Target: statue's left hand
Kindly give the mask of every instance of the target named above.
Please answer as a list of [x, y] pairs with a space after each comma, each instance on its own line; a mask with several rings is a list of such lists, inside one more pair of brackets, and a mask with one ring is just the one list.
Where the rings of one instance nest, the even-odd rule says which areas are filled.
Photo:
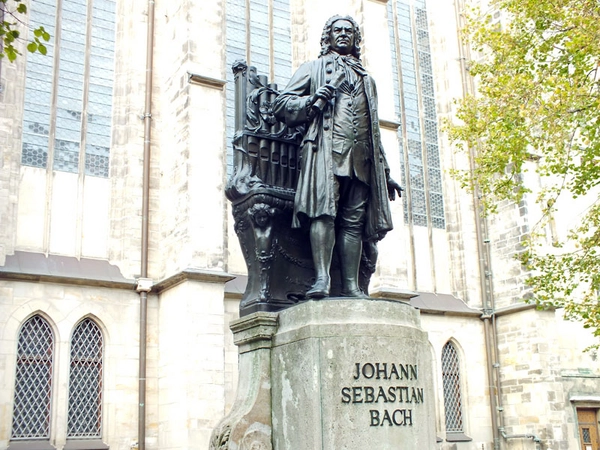
[[388, 196], [390, 200], [390, 201], [394, 201], [396, 197], [396, 192], [397, 192], [399, 199], [402, 195], [402, 191], [404, 190], [396, 181], [389, 177], [387, 179], [387, 184]]

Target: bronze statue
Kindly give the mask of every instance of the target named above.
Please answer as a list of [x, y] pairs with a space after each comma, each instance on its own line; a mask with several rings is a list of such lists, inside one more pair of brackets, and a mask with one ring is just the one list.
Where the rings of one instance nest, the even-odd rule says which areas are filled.
[[377, 95], [374, 81], [366, 72], [361, 63], [360, 54], [361, 33], [357, 24], [351, 17], [334, 16], [326, 22], [321, 39], [321, 53], [317, 60], [303, 64], [292, 77], [287, 87], [278, 95], [273, 104], [273, 113], [277, 119], [292, 127], [304, 125], [306, 130], [302, 140], [300, 170], [294, 201], [293, 228], [308, 226], [315, 272], [315, 282], [306, 293], [306, 297], [317, 299], [329, 296], [331, 283], [330, 270], [334, 247], [338, 251], [341, 275], [341, 295], [349, 297], [367, 297], [359, 287], [358, 274], [363, 246], [375, 248], [374, 244], [393, 228], [388, 200], [394, 200], [397, 192], [401, 197], [402, 188], [389, 176], [389, 169], [381, 143], [377, 109]]

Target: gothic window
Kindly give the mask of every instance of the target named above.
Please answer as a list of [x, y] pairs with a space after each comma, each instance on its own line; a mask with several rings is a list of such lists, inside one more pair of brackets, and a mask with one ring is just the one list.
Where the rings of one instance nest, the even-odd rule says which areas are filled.
[[439, 155], [437, 117], [427, 15], [424, 0], [398, 0], [388, 2], [388, 23], [392, 51], [395, 104], [398, 117], [404, 118], [398, 131], [405, 163], [401, 168], [404, 184], [410, 187], [410, 200], [404, 195], [404, 206], [405, 221], [409, 221], [409, 206], [413, 224], [417, 226], [426, 226], [430, 225], [435, 228], [445, 229], [445, 218], [442, 187], [442, 174]]
[[291, 41], [291, 23], [290, 0], [227, 0], [226, 7], [226, 24], [227, 42], [226, 47], [227, 69], [227, 125], [228, 169], [231, 170], [232, 158], [232, 150], [230, 144], [233, 138], [234, 128], [234, 91], [233, 74], [230, 68], [235, 61], [244, 60], [250, 65], [256, 66], [259, 73], [268, 75], [269, 81], [278, 83], [279, 90], [286, 85], [291, 75], [292, 66], [291, 59], [292, 48]]
[[42, 439], [48, 439], [50, 432], [51, 399], [53, 371], [54, 337], [52, 330], [47, 321], [36, 314], [24, 323], [19, 334], [18, 340], [13, 418], [11, 440]]
[[28, 55], [26, 75], [24, 104], [22, 164], [35, 167], [46, 168], [50, 163], [52, 170], [85, 174], [91, 176], [108, 177], [111, 134], [112, 101], [114, 70], [115, 18], [115, 0], [38, 0], [30, 6], [30, 25], [35, 28], [41, 25], [51, 34], [53, 40], [47, 43], [47, 56], [36, 53]]
[[461, 389], [461, 379], [459, 359], [456, 348], [452, 342], [447, 342], [443, 348], [441, 359], [444, 401], [445, 417], [446, 433], [464, 433], [462, 412], [463, 408]]
[[67, 438], [101, 438], [103, 377], [103, 337], [100, 329], [92, 319], [86, 318], [78, 324], [73, 333], [71, 341], [69, 387]]

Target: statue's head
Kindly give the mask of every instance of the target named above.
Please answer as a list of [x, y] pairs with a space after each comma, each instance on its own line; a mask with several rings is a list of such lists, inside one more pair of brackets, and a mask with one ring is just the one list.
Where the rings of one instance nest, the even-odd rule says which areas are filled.
[[359, 27], [355, 20], [349, 16], [343, 16], [335, 15], [326, 21], [321, 38], [321, 56], [334, 52], [344, 55], [350, 54], [360, 60], [360, 43], [362, 39]]

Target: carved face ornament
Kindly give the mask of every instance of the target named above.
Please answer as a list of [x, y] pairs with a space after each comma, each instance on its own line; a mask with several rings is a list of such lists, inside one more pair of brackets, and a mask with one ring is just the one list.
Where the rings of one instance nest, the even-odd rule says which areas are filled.
[[330, 37], [330, 43], [332, 50], [341, 55], [347, 55], [351, 53], [354, 48], [355, 33], [352, 23], [344, 19], [335, 21], [332, 25]]

